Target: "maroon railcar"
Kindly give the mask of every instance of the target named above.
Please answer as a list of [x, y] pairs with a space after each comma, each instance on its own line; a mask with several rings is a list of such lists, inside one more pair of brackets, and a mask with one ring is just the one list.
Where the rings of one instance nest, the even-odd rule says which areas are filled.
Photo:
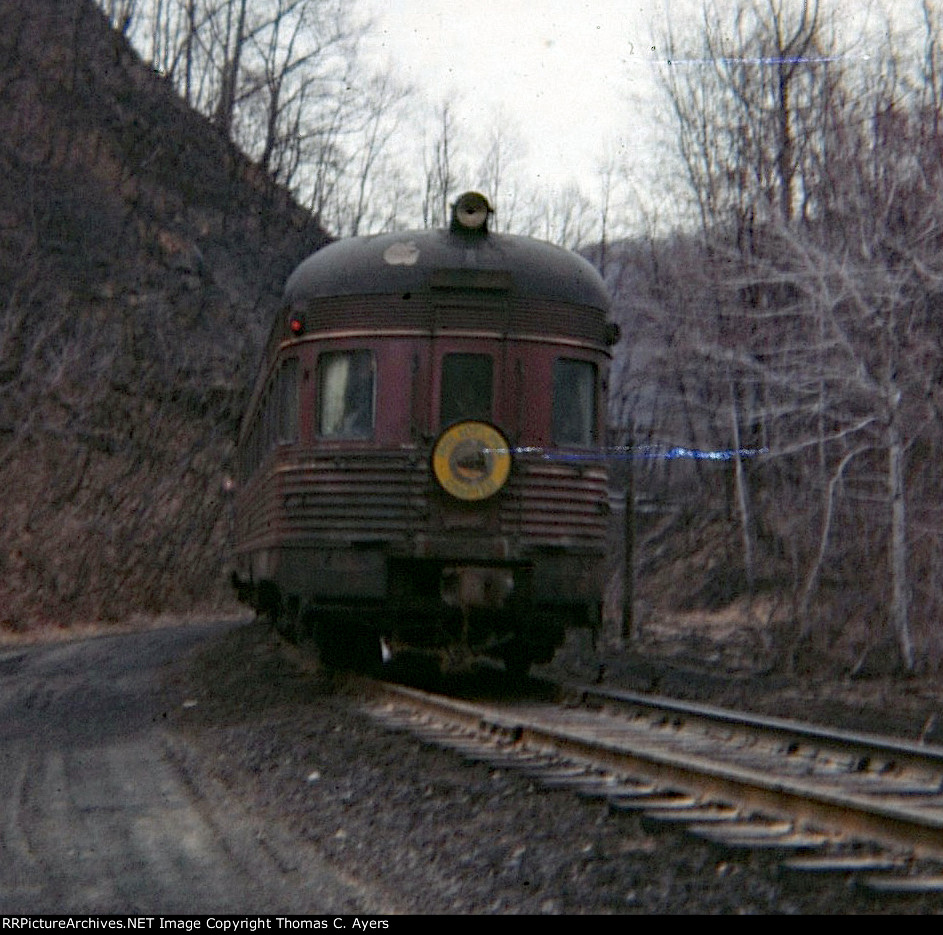
[[607, 468], [600, 457], [611, 329], [606, 320], [609, 301], [602, 279], [585, 259], [546, 242], [489, 232], [490, 207], [484, 197], [471, 192], [456, 201], [451, 228], [354, 238], [327, 245], [300, 264], [286, 284], [284, 308], [273, 330], [240, 435], [240, 482], [236, 497], [236, 583], [240, 595], [290, 636], [313, 636], [329, 663], [362, 662], [406, 647], [492, 656], [518, 672], [552, 657], [568, 625], [596, 626], [600, 618], [608, 511]]

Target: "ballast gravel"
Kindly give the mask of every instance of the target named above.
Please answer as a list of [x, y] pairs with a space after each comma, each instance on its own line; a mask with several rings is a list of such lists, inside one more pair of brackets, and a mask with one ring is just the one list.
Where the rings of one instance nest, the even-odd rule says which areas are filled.
[[[245, 624], [214, 637], [193, 655], [179, 661], [167, 678], [171, 696], [179, 699], [167, 724], [189, 747], [196, 772], [222, 783], [265, 822], [316, 847], [342, 875], [370, 886], [391, 913], [452, 914], [911, 913], [940, 911], [943, 899], [871, 895], [843, 880], [782, 873], [774, 855], [733, 854], [672, 829], [646, 831], [637, 813], [612, 814], [603, 802], [582, 799], [564, 789], [548, 789], [511, 768], [467, 761], [458, 754], [383, 726], [363, 712], [363, 682], [356, 677], [325, 673], [304, 650], [288, 646], [259, 624]], [[313, 915], [334, 911], [312, 893], [310, 910]], [[536, 678], [523, 691], [552, 692], [547, 681]]]

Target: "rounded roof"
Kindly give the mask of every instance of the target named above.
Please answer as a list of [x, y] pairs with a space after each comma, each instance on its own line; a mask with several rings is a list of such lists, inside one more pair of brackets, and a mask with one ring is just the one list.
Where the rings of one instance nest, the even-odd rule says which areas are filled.
[[289, 277], [285, 291], [286, 301], [293, 304], [316, 298], [377, 294], [401, 294], [435, 288], [471, 288], [507, 291], [512, 295], [548, 299], [608, 310], [611, 301], [601, 276], [589, 262], [569, 250], [533, 238], [480, 231], [419, 230], [345, 239], [329, 244], [304, 260]]

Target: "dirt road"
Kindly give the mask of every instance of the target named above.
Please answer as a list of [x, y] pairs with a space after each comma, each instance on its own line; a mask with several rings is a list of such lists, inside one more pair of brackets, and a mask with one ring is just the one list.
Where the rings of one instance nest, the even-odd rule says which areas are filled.
[[185, 740], [163, 727], [174, 708], [188, 703], [160, 682], [162, 670], [201, 641], [221, 632], [219, 625], [158, 630], [0, 652], [0, 912], [235, 913], [243, 912], [334, 913], [378, 911], [370, 892], [328, 869], [311, 848], [266, 825], [230, 793], [194, 771]]

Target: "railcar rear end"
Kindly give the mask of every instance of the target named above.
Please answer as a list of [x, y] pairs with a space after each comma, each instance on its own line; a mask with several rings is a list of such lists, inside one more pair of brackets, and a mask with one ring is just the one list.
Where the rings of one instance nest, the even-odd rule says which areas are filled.
[[607, 467], [597, 454], [601, 441], [611, 334], [605, 285], [589, 263], [568, 251], [532, 239], [490, 233], [486, 199], [470, 193], [457, 201], [450, 230], [387, 234], [336, 242], [303, 261], [287, 283], [283, 313], [276, 322], [240, 436], [241, 481], [236, 500], [236, 580], [242, 597], [292, 635], [314, 635], [327, 661], [358, 661], [407, 647], [491, 655], [517, 670], [551, 658], [568, 625], [597, 625], [600, 617], [608, 519]]

